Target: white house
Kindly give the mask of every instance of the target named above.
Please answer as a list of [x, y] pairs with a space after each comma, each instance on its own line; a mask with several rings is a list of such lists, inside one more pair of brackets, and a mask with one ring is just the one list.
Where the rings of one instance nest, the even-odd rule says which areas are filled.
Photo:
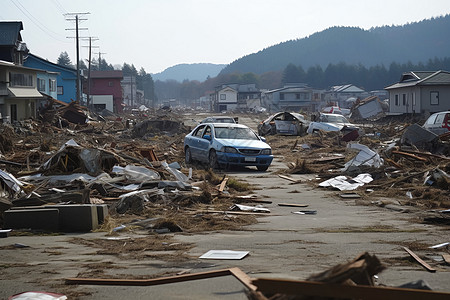
[[419, 113], [427, 115], [436, 112], [450, 110], [450, 72], [441, 70], [439, 71], [411, 71], [402, 74], [399, 82], [384, 88], [389, 92], [389, 114]]
[[213, 109], [218, 112], [227, 111], [231, 111], [236, 109], [238, 105], [238, 91], [230, 86], [224, 85], [223, 86], [216, 88], [216, 90], [211, 96], [211, 100], [213, 104]]

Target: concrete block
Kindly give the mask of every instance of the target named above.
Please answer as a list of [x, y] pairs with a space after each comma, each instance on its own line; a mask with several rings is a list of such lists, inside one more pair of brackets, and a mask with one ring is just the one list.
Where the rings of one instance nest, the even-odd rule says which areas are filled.
[[103, 205], [89, 204], [81, 204], [61, 205], [57, 204], [55, 205], [36, 206], [24, 207], [19, 207], [11, 208], [11, 210], [28, 210], [57, 209], [59, 212], [59, 231], [64, 232], [87, 232], [98, 228], [99, 224], [99, 217], [102, 223], [108, 213], [108, 209], [105, 203], [101, 209], [97, 207]]
[[17, 229], [27, 229], [51, 231], [59, 231], [59, 210], [55, 208], [46, 208], [44, 209], [19, 209], [9, 210], [5, 211], [3, 215], [4, 219], [4, 228]]
[[59, 210], [59, 226], [61, 231], [66, 232], [87, 232], [98, 228], [98, 214], [97, 210], [96, 205], [90, 204], [73, 204], [69, 205], [46, 205], [45, 208], [55, 208]]
[[98, 224], [104, 224], [102, 223], [106, 220], [105, 219], [109, 214], [108, 205], [106, 204], [98, 204], [100, 205], [96, 205], [97, 211]]

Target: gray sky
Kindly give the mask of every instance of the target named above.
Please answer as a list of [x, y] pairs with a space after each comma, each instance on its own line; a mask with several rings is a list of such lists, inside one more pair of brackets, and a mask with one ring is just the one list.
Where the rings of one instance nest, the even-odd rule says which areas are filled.
[[[76, 62], [75, 39], [66, 37], [75, 36], [75, 31], [66, 29], [75, 28], [75, 22], [67, 21], [63, 14], [68, 13], [90, 13], [79, 17], [87, 20], [81, 21], [79, 27], [89, 29], [80, 31], [80, 37], [94, 36], [100, 39], [92, 44], [100, 47], [92, 50], [96, 53], [102, 52], [102, 58], [112, 65], [133, 64], [138, 70], [142, 67], [149, 73], [158, 73], [169, 67], [183, 63], [210, 63], [227, 64], [248, 54], [254, 53], [284, 41], [303, 38], [333, 26], [353, 26], [365, 29], [386, 25], [400, 25], [449, 14], [450, 10], [450, 1], [446, 0], [389, 0], [367, 1], [359, 0], [160, 0], [10, 0], [1, 0], [0, 21], [23, 21], [22, 38], [32, 53], [55, 62], [61, 52], [66, 51], [74, 64]], [[80, 59], [88, 59], [88, 54], [88, 42], [82, 41], [80, 45]]]

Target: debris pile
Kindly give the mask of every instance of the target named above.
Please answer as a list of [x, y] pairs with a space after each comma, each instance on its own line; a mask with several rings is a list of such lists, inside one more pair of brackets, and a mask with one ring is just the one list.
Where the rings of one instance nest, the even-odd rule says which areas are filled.
[[[212, 172], [199, 170], [194, 173], [184, 165], [183, 138], [189, 130], [175, 113], [164, 111], [147, 111], [145, 115], [128, 115], [124, 118], [110, 114], [104, 117], [84, 110], [74, 102], [68, 105], [52, 102], [40, 111], [41, 120], [28, 120], [12, 124], [0, 124], [1, 153], [0, 162], [1, 195], [0, 200], [0, 227], [4, 228], [59, 231], [72, 231], [82, 228], [86, 231], [98, 229], [105, 221], [116, 224], [107, 229], [112, 231], [121, 226], [125, 228], [139, 228], [159, 233], [182, 231], [196, 231], [238, 228], [243, 225], [255, 223], [258, 211], [246, 214], [233, 211], [242, 200], [234, 197], [242, 193], [236, 183], [233, 189], [233, 180], [226, 181]], [[63, 224], [62, 217], [67, 209], [80, 217], [78, 222], [89, 223], [87, 227]], [[91, 207], [82, 212], [74, 211], [81, 206]]]

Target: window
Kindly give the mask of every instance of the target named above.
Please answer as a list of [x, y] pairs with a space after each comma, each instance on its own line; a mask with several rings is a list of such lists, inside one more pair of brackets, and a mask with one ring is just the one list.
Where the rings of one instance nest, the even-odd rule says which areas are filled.
[[406, 106], [406, 94], [402, 94], [402, 102], [403, 106]]
[[446, 115], [445, 113], [441, 113], [443, 114], [438, 114], [434, 123], [439, 125], [443, 123], [444, 121], [444, 119]]
[[49, 91], [51, 92], [55, 92], [56, 90], [56, 80], [50, 79], [49, 80]]
[[299, 98], [300, 100], [300, 94], [299, 93], [295, 94], [296, 96], [297, 101]]
[[109, 87], [111, 87], [115, 84], [111, 81], [109, 81], [108, 84]]
[[198, 131], [194, 132], [193, 136], [198, 137], [202, 137], [203, 129], [204, 131], [205, 126], [201, 126], [196, 130]]
[[58, 86], [57, 89], [57, 95], [63, 95], [64, 93], [64, 91], [63, 86]]
[[399, 106], [399, 95], [395, 95], [395, 106]]
[[220, 94], [220, 100], [226, 100], [226, 94]]
[[284, 94], [285, 93], [280, 93], [280, 100], [284, 100], [285, 99]]
[[439, 92], [430, 92], [430, 105], [439, 105]]
[[23, 86], [26, 87], [33, 87], [33, 77], [31, 74], [11, 73], [10, 74], [10, 86], [15, 87]]
[[39, 78], [37, 79], [38, 85], [38, 91], [40, 91], [44, 92], [45, 90], [45, 80], [43, 79], [39, 79]]

